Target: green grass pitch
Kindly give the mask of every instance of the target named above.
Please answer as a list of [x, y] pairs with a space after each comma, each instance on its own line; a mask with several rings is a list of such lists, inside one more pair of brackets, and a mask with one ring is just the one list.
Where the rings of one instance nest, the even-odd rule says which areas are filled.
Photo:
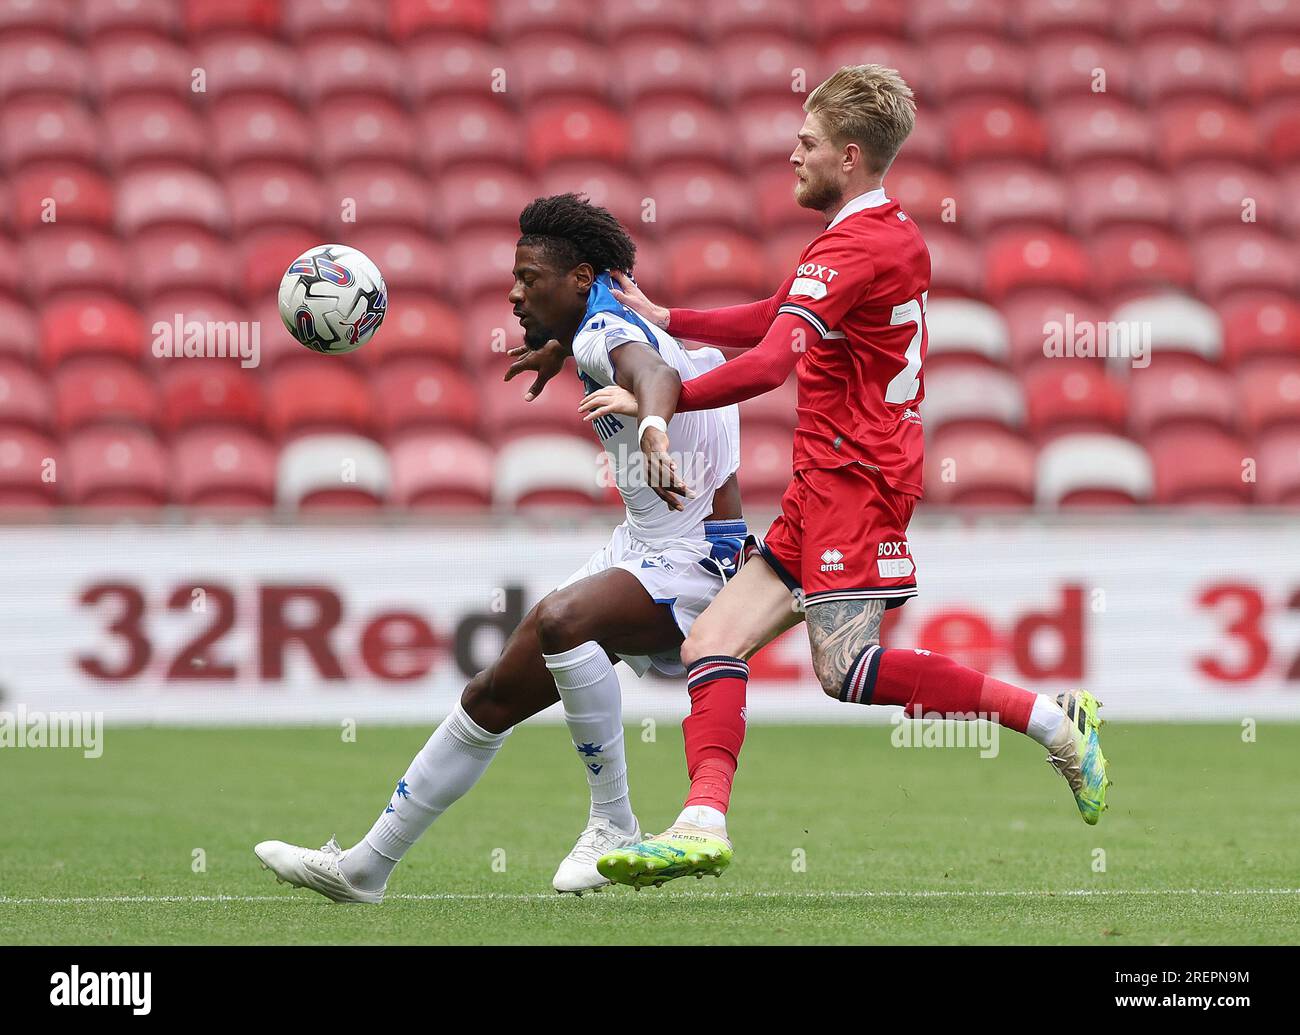
[[[1300, 726], [1263, 723], [1250, 744], [1235, 725], [1107, 725], [1104, 740], [1114, 780], [1111, 809], [1095, 829], [1082, 823], [1062, 779], [1044, 762], [1042, 749], [1017, 736], [1003, 736], [999, 757], [981, 760], [977, 748], [907, 749], [890, 746], [891, 727], [752, 726], [730, 818], [737, 859], [721, 879], [675, 881], [660, 890], [615, 888], [579, 899], [552, 893], [549, 879], [585, 820], [586, 786], [561, 726], [527, 726], [514, 733], [483, 781], [436, 824], [395, 873], [382, 907], [343, 907], [275, 882], [251, 854], [254, 842], [271, 837], [318, 846], [334, 832], [345, 846], [363, 835], [428, 730], [362, 726], [351, 744], [332, 728], [179, 730], [108, 728], [100, 760], [83, 760], [75, 750], [6, 749], [0, 753], [0, 944], [397, 944], [627, 944], [1012, 943], [1300, 943], [1300, 813], [1294, 801]], [[685, 783], [680, 730], [661, 722], [654, 743], [643, 742], [641, 726], [627, 727], [633, 802], [646, 830], [659, 829], [675, 815]]]

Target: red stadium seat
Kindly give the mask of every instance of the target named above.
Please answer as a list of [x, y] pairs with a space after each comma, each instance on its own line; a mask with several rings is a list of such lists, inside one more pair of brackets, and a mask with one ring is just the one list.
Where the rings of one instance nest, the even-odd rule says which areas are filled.
[[1170, 229], [1176, 212], [1170, 180], [1140, 164], [1129, 162], [1088, 163], [1074, 171], [1067, 188], [1070, 201], [1069, 217], [1074, 229], [1083, 234], [1090, 234], [1115, 225], [1143, 225], [1164, 231]]
[[1129, 0], [1118, 10], [1130, 38], [1141, 39], [1164, 33], [1176, 33], [1180, 34], [1197, 33], [1206, 37], [1214, 37], [1217, 33], [1216, 23], [1219, 5], [1215, 0]]
[[420, 103], [439, 101], [461, 95], [473, 98], [481, 98], [486, 87], [492, 84], [495, 70], [508, 68], [504, 51], [496, 45], [469, 35], [451, 34], [423, 35], [405, 46], [403, 66], [407, 89], [414, 100]]
[[478, 300], [483, 295], [506, 296], [512, 287], [516, 243], [520, 235], [517, 228], [508, 232], [501, 230], [477, 230], [461, 234], [454, 239], [448, 261], [454, 273], [456, 288], [464, 301]]
[[677, 298], [687, 298], [690, 293], [729, 288], [752, 293], [753, 298], [761, 297], [768, 282], [758, 244], [748, 237], [724, 231], [682, 233], [668, 243], [670, 293]]
[[[735, 174], [722, 172], [712, 165], [676, 164], [670, 168], [651, 175], [648, 185], [648, 197], [654, 199], [654, 224], [659, 233], [669, 235], [695, 227], [713, 226], [742, 231], [752, 229], [755, 204], [747, 182]], [[793, 182], [793, 176], [786, 172], [787, 188]], [[786, 203], [793, 208], [795, 204], [791, 196]]]
[[41, 357], [44, 367], [53, 368], [65, 360], [78, 355], [107, 357], [113, 355], [136, 363], [145, 354], [149, 339], [138, 312], [115, 297], [87, 295], [47, 304], [41, 311]]
[[107, 153], [114, 165], [121, 169], [136, 163], [155, 162], [179, 163], [200, 168], [206, 163], [210, 139], [206, 125], [197, 112], [184, 101], [156, 95], [132, 95], [113, 100], [101, 113], [105, 130]]
[[965, 429], [938, 434], [927, 447], [926, 482], [926, 500], [932, 504], [955, 505], [1028, 506], [1033, 502], [1035, 481], [1035, 449], [1016, 433], [999, 428]]
[[215, 294], [231, 295], [237, 289], [235, 251], [224, 238], [187, 229], [163, 227], [136, 235], [130, 249], [135, 289], [146, 297], [176, 291], [209, 291]]
[[1221, 431], [1207, 428], [1169, 429], [1156, 435], [1147, 444], [1155, 468], [1156, 490], [1153, 502], [1161, 504], [1199, 504], [1230, 505], [1249, 502], [1254, 482], [1247, 480], [1244, 462], [1251, 454], [1245, 443]]
[[740, 473], [746, 505], [776, 509], [792, 478], [793, 430], [789, 427], [778, 427], [768, 424], [754, 424], [742, 423]]
[[928, 433], [955, 426], [970, 428], [1004, 427], [1013, 430], [1023, 427], [1025, 420], [1025, 396], [1019, 380], [1010, 373], [990, 366], [983, 361], [954, 359], [925, 373], [926, 398], [924, 404], [925, 425]]
[[1300, 428], [1300, 352], [1294, 355], [1263, 358], [1249, 365], [1238, 374], [1243, 426], [1253, 435], [1279, 427]]
[[1020, 27], [1023, 32], [1038, 43], [1038, 37], [1065, 32], [1090, 32], [1100, 34], [1108, 34], [1113, 30], [1114, 14], [1107, 0], [1025, 0], [1020, 9]]
[[386, 451], [373, 440], [354, 434], [314, 434], [299, 438], [285, 447], [280, 453], [276, 478], [276, 499], [281, 506], [318, 511], [378, 509], [388, 495], [391, 481], [390, 465]]
[[1236, 382], [1229, 373], [1211, 368], [1185, 357], [1159, 354], [1148, 368], [1132, 370], [1129, 397], [1131, 431], [1135, 437], [1144, 440], [1155, 432], [1174, 426], [1202, 425], [1229, 432], [1235, 431], [1239, 406]]
[[[643, 221], [645, 192], [643, 181], [621, 166], [601, 163], [575, 162], [553, 164], [542, 174], [539, 189], [535, 178], [526, 178], [521, 182], [532, 185], [529, 201], [534, 196], [547, 196], [573, 191], [587, 196], [592, 203], [608, 209], [638, 240], [643, 233], [653, 232], [654, 224]], [[484, 174], [478, 170], [470, 170], [468, 175], [478, 178]]]
[[1241, 40], [1284, 33], [1293, 34], [1300, 33], [1300, 4], [1293, 0], [1236, 0], [1223, 11], [1223, 27], [1227, 35], [1234, 40]]
[[1260, 104], [1276, 99], [1291, 98], [1293, 104], [1300, 91], [1300, 34], [1287, 37], [1260, 39], [1252, 42], [1244, 49], [1245, 93], [1252, 104]]
[[582, 421], [578, 406], [586, 391], [581, 381], [569, 370], [551, 380], [540, 395], [529, 403], [523, 399], [530, 382], [528, 374], [507, 383], [500, 381], [500, 374], [486, 375], [480, 382], [481, 404], [480, 420], [483, 437], [497, 445], [507, 443], [527, 434], [549, 434], [578, 435], [591, 434], [590, 427]]
[[542, 103], [527, 112], [525, 130], [528, 155], [535, 169], [540, 169], [554, 161], [574, 159], [622, 162], [628, 155], [628, 126], [619, 112], [596, 101], [576, 98], [568, 100]]
[[181, 12], [174, 0], [81, 0], [81, 28], [89, 38], [104, 34], [128, 31], [146, 33], [169, 37], [178, 35], [182, 26]]
[[166, 171], [141, 170], [124, 175], [117, 182], [116, 212], [118, 229], [125, 235], [135, 235], [151, 227], [185, 225], [220, 233], [227, 231], [230, 221], [225, 191], [219, 182], [202, 173], [184, 169], [174, 169]]
[[1050, 102], [1068, 98], [1095, 99], [1100, 95], [1132, 101], [1136, 91], [1135, 68], [1131, 50], [1120, 42], [1095, 35], [1077, 35], [1069, 34], [1034, 41], [1031, 59], [1032, 64], [1031, 89], [1041, 101]]
[[927, 230], [925, 237], [930, 256], [932, 269], [931, 292], [936, 296], [944, 293], [970, 296], [980, 296], [984, 290], [985, 264], [983, 254], [978, 246], [962, 235], [950, 230], [936, 228]]
[[0, 354], [0, 427], [9, 428], [15, 425], [22, 425], [39, 432], [49, 431], [52, 408], [50, 390], [46, 380], [28, 366], [16, 359]]
[[1122, 381], [1108, 376], [1103, 362], [1083, 360], [1040, 362], [1026, 372], [1023, 377], [1029, 432], [1041, 442], [1049, 436], [1077, 433], [1122, 433], [1127, 411], [1126, 393]]
[[[932, 66], [920, 48], [894, 35], [882, 34], [882, 30], [870, 22], [859, 22], [851, 31], [832, 39], [824, 39], [819, 49], [819, 75], [828, 76], [841, 66], [873, 63], [896, 69], [913, 90], [916, 97], [924, 101], [931, 101], [937, 92], [931, 72]], [[925, 157], [934, 159], [928, 151]], [[815, 78], [808, 87], [815, 85]]]
[[1258, 132], [1249, 112], [1222, 100], [1174, 100], [1159, 110], [1156, 117], [1161, 158], [1171, 170], [1196, 159], [1217, 158], [1249, 162], [1258, 161], [1263, 154]]
[[168, 96], [187, 102], [192, 96], [193, 72], [196, 67], [195, 55], [184, 47], [150, 32], [146, 33], [115, 33], [96, 42], [89, 53], [95, 89], [101, 102], [131, 94], [143, 94], [158, 97]]
[[415, 38], [427, 33], [442, 34], [452, 32], [464, 32], [481, 36], [487, 36], [492, 26], [493, 6], [483, 0], [391, 0], [391, 31], [397, 39]]
[[478, 423], [480, 410], [476, 386], [461, 370], [443, 364], [415, 358], [388, 363], [372, 379], [373, 390], [384, 403], [376, 411], [376, 423], [382, 436], [387, 437], [412, 429], [446, 427], [472, 432]]
[[348, 97], [334, 100], [316, 110], [313, 129], [314, 149], [324, 168], [335, 169], [353, 161], [379, 161], [414, 165], [416, 156], [416, 128], [411, 117], [394, 103], [373, 98]]
[[[812, 45], [783, 32], [733, 35], [740, 30], [733, 26], [719, 41], [712, 53], [712, 67], [717, 75], [721, 92], [733, 102], [752, 97], [778, 97], [788, 104], [791, 99], [792, 88], [798, 83], [796, 70], [802, 70], [805, 88], [811, 92], [817, 81], [808, 82], [818, 61]], [[707, 9], [715, 14], [722, 5], [714, 3]]]
[[78, 289], [91, 289], [119, 293], [127, 290], [129, 266], [126, 260], [127, 252], [116, 238], [91, 229], [55, 224], [40, 232], [29, 235], [23, 250], [29, 277], [26, 286], [38, 296]]
[[859, 30], [864, 23], [870, 25], [875, 31], [901, 37], [905, 34], [907, 19], [907, 0], [813, 0], [810, 6], [811, 23], [814, 34], [818, 39], [829, 42], [847, 33]]
[[717, 79], [709, 51], [703, 44], [682, 40], [679, 36], [663, 33], [648, 33], [629, 38], [618, 46], [616, 64], [619, 75], [619, 91], [625, 104], [630, 108], [647, 99], [663, 100], [683, 97], [708, 103], [716, 101]]
[[1151, 459], [1143, 448], [1132, 441], [1116, 436], [1096, 434], [1071, 434], [1056, 438], [1041, 449], [1038, 459], [1035, 496], [1040, 505], [1063, 507], [1131, 505], [1148, 501], [1154, 492], [1155, 476]]
[[1145, 113], [1128, 103], [1101, 95], [1073, 98], [1056, 103], [1045, 110], [1043, 117], [1049, 137], [1051, 155], [1056, 163], [1065, 167], [1076, 167], [1102, 159], [1126, 159], [1144, 163], [1152, 153], [1152, 133]]
[[509, 366], [506, 352], [523, 344], [523, 331], [513, 313], [512, 307], [503, 291], [499, 297], [486, 296], [467, 308], [463, 336], [463, 364], [472, 371], [484, 371], [483, 376], [490, 380], [498, 380]]
[[1224, 332], [1225, 357], [1230, 364], [1237, 365], [1257, 358], [1275, 355], [1290, 356], [1300, 353], [1300, 303], [1292, 296], [1268, 292], [1244, 292], [1219, 301], [1217, 305]]
[[1241, 86], [1241, 69], [1233, 50], [1200, 37], [1165, 36], [1141, 43], [1136, 52], [1136, 60], [1143, 73], [1143, 92], [1149, 103], [1160, 102], [1177, 97], [1193, 97], [1230, 101], [1239, 94]]
[[768, 98], [756, 98], [738, 102], [732, 113], [738, 127], [741, 168], [760, 168], [767, 163], [785, 163], [796, 146], [805, 115], [798, 103], [791, 103], [791, 98]]
[[[251, 301], [269, 296], [273, 299], [278, 291], [279, 284], [289, 266], [299, 255], [321, 243], [314, 233], [300, 229], [273, 229], [244, 237], [239, 244], [240, 266], [243, 276], [241, 287]], [[381, 265], [390, 288], [389, 270]]]
[[83, 49], [65, 39], [41, 35], [33, 36], [15, 32], [0, 38], [0, 104], [25, 95], [75, 97], [85, 92], [87, 63]]
[[65, 435], [88, 425], [100, 423], [131, 424], [154, 430], [158, 424], [159, 402], [154, 385], [137, 367], [115, 359], [85, 359], [62, 365], [53, 377], [54, 418], [61, 433]]
[[0, 31], [16, 34], [22, 31], [41, 31], [59, 35], [68, 35], [73, 31], [75, 6], [67, 0], [47, 0], [41, 3], [35, 3], [30, 0], [0, 0]]
[[404, 436], [391, 446], [392, 498], [398, 505], [416, 508], [478, 508], [488, 505], [492, 498], [494, 456], [492, 450], [478, 437], [452, 432], [420, 432]]
[[280, 438], [306, 432], [367, 433], [373, 424], [373, 406], [371, 389], [364, 379], [355, 372], [325, 362], [318, 364], [289, 366], [273, 372], [267, 380], [266, 423], [272, 434]]
[[325, 196], [331, 199], [326, 220], [327, 235], [332, 239], [346, 238], [357, 225], [373, 228], [379, 226], [426, 227], [438, 206], [431, 200], [428, 181], [405, 166], [374, 162], [350, 164], [326, 181]]
[[[1289, 428], [1265, 435], [1256, 444], [1255, 456], [1257, 460], [1257, 501], [1262, 504], [1300, 506], [1300, 430]], [[0, 458], [3, 458], [3, 445], [0, 443]]]
[[525, 437], [502, 447], [496, 458], [493, 482], [493, 499], [498, 505], [511, 508], [548, 507], [591, 507], [607, 502], [606, 492], [599, 479], [601, 451], [594, 439], [568, 435], [546, 434]]
[[57, 502], [62, 483], [62, 450], [55, 442], [43, 435], [21, 426], [0, 427], [0, 509], [24, 507], [47, 507]]
[[242, 162], [255, 161], [285, 162], [308, 166], [314, 163], [320, 142], [303, 114], [286, 99], [259, 94], [248, 96], [234, 96], [214, 103], [210, 117], [211, 132], [207, 144], [217, 164], [228, 169]]
[[337, 34], [347, 37], [355, 37], [361, 34], [377, 37], [386, 36], [388, 32], [387, 4], [382, 0], [296, 0], [285, 6], [282, 25], [287, 37], [301, 44], [308, 42], [323, 34]]
[[[1281, 178], [1280, 192], [1281, 196], [1281, 221], [1293, 237], [1300, 237], [1300, 166], [1286, 173]], [[1261, 222], [1268, 222], [1268, 215], [1263, 213], [1260, 217]]]
[[1246, 219], [1266, 225], [1277, 224], [1284, 209], [1280, 189], [1273, 177], [1259, 168], [1238, 163], [1210, 161], [1196, 163], [1179, 173], [1177, 182], [1179, 210], [1185, 230], [1192, 233], [1216, 225], [1240, 227]]
[[1018, 44], [1009, 39], [982, 35], [951, 35], [938, 40], [930, 49], [932, 64], [931, 72], [937, 97], [947, 104], [977, 95], [1000, 97], [1016, 102], [1026, 94], [1028, 88], [1030, 55]]
[[208, 362], [187, 361], [163, 369], [160, 380], [161, 408], [161, 421], [166, 433], [173, 434], [202, 426], [240, 426], [255, 432], [262, 427], [262, 393], [260, 384], [254, 373], [227, 359]]
[[214, 39], [197, 41], [197, 61], [206, 71], [206, 94], [216, 102], [238, 95], [245, 95], [248, 101], [267, 100], [276, 103], [295, 99], [301, 89], [300, 73], [297, 53], [295, 49], [266, 36], [240, 33], [221, 35]]
[[[60, 225], [81, 224], [100, 230], [110, 229], [113, 216], [113, 194], [108, 180], [95, 170], [82, 166], [54, 162], [46, 164], [31, 165], [13, 177], [12, 219], [20, 234], [46, 228], [52, 215]], [[46, 205], [45, 198], [54, 200], [53, 210]]]
[[563, 32], [576, 37], [589, 36], [594, 27], [595, 15], [590, 4], [581, 0], [496, 0], [493, 28], [506, 39], [515, 39], [543, 31]]
[[1276, 166], [1280, 167], [1300, 159], [1300, 110], [1291, 98], [1269, 103], [1258, 110], [1257, 121], [1269, 160]]
[[480, 170], [485, 166], [501, 167], [507, 165], [523, 167], [526, 145], [522, 124], [518, 116], [504, 105], [491, 101], [466, 98], [438, 100], [422, 110], [418, 119], [422, 157], [436, 174], [454, 163], [465, 162]]
[[[233, 229], [238, 234], [270, 228], [297, 228], [314, 233], [322, 234], [327, 214], [326, 198], [322, 184], [316, 177], [293, 165], [268, 165], [246, 166], [224, 176]], [[329, 214], [333, 215], [335, 198], [331, 198]]]
[[462, 363], [466, 334], [460, 311], [441, 299], [431, 296], [404, 292], [397, 301], [391, 301], [380, 333], [358, 354], [375, 365], [410, 357], [441, 360], [455, 365]]
[[1202, 296], [1210, 300], [1216, 300], [1231, 292], [1248, 289], [1273, 290], [1294, 295], [1300, 291], [1300, 264], [1295, 245], [1258, 227], [1240, 225], [1210, 231], [1200, 236], [1194, 243], [1198, 287]]
[[76, 433], [65, 441], [68, 502], [84, 506], [137, 507], [156, 507], [168, 502], [168, 466], [164, 451], [152, 434], [134, 428], [94, 427]]
[[714, 40], [720, 42], [733, 35], [765, 33], [796, 37], [805, 33], [806, 21], [799, 6], [782, 0], [715, 0], [702, 10], [705, 31]]
[[305, 98], [315, 107], [343, 97], [377, 101], [400, 101], [404, 86], [404, 71], [399, 52], [389, 44], [352, 33], [341, 36], [327, 36], [318, 39], [310, 34], [300, 46], [299, 57]]
[[1073, 202], [1060, 179], [1036, 166], [1009, 162], [980, 163], [962, 176], [955, 211], [959, 226], [978, 236], [1015, 227], [1050, 229], [1064, 229], [1067, 209]]
[[221, 3], [214, 3], [210, 0], [187, 0], [186, 11], [186, 24], [191, 37], [201, 37], [217, 30], [244, 30], [273, 33], [279, 28], [281, 4], [276, 0], [225, 0]]
[[607, 97], [611, 93], [612, 75], [606, 51], [596, 44], [574, 36], [548, 31], [517, 39], [512, 45], [506, 59], [510, 90], [519, 94], [525, 109], [543, 100], [559, 98], [582, 100]]
[[[736, 152], [737, 137], [734, 123], [713, 105], [691, 99], [677, 98], [669, 100], [653, 99], [638, 105], [630, 113], [630, 145], [632, 162], [642, 170], [649, 170], [669, 161], [680, 160], [710, 161], [729, 169]], [[789, 145], [792, 152], [794, 141], [792, 137]]]
[[920, 39], [930, 40], [944, 33], [957, 32], [984, 32], [996, 35], [1008, 34], [1011, 27], [1009, 7], [998, 0], [917, 0], [911, 7], [910, 29]]
[[1046, 136], [1043, 122], [1034, 110], [1022, 104], [1002, 99], [972, 99], [952, 102], [945, 110], [951, 159], [957, 163], [1004, 158], [1040, 161], [1046, 149]]
[[[951, 174], [937, 167], [907, 158], [901, 158], [888, 170], [886, 188], [890, 197], [896, 199], [907, 214], [927, 229], [937, 224], [952, 223], [956, 217], [958, 193], [958, 183]], [[774, 185], [779, 185], [784, 192], [780, 199], [782, 209], [791, 206], [793, 189], [790, 172], [782, 169], [779, 181], [773, 172]], [[760, 212], [766, 208], [764, 195], [760, 194]], [[813, 230], [821, 229], [819, 224]]]
[[[761, 296], [769, 296], [787, 279], [794, 270], [805, 248], [818, 232], [817, 228], [811, 231], [805, 229], [791, 228], [766, 236], [763, 245], [763, 254], [765, 271]], [[731, 286], [715, 287], [699, 292], [701, 296], [728, 294], [739, 295], [741, 302], [755, 301], [755, 294], [731, 284]], [[698, 303], [694, 308], [702, 308]]]
[[[450, 240], [469, 229], [488, 229], [513, 232], [517, 237], [519, 215], [524, 207], [540, 194], [536, 182], [509, 169], [478, 169], [468, 166], [459, 166], [439, 177], [434, 187], [434, 202], [431, 209], [432, 220], [444, 237]], [[564, 189], [573, 189], [572, 184]]]
[[171, 482], [174, 500], [182, 505], [199, 507], [268, 508], [275, 502], [276, 455], [272, 447], [257, 435], [240, 429], [206, 427], [188, 431], [176, 439], [171, 448]]
[[1105, 312], [1081, 292], [1071, 292], [1058, 289], [1038, 289], [1017, 293], [1002, 303], [1001, 310], [1007, 322], [1013, 363], [1019, 367], [1029, 367], [1048, 358], [1053, 366], [1063, 360], [1059, 354], [1049, 355], [1048, 344], [1052, 343], [1069, 356], [1073, 343], [1079, 340], [1079, 328], [1106, 319]]
[[0, 293], [0, 326], [5, 327], [5, 333], [0, 336], [0, 358], [16, 360], [30, 366], [35, 365], [40, 337], [39, 324], [35, 313], [17, 300], [7, 298]]
[[1190, 289], [1192, 274], [1192, 260], [1186, 245], [1180, 237], [1154, 229], [1142, 229], [1118, 226], [1094, 234], [1090, 242], [1093, 265], [1092, 282], [1094, 292], [1105, 298], [1118, 301], [1135, 293], [1147, 293], [1156, 288]]
[[754, 427], [763, 425], [779, 428], [790, 437], [797, 421], [797, 393], [796, 378], [790, 377], [783, 385], [774, 390], [744, 401], [739, 405], [742, 433], [742, 442]]
[[103, 157], [101, 121], [78, 101], [66, 98], [30, 98], [8, 103], [0, 109], [0, 154], [4, 154], [9, 170], [19, 169], [30, 162], [71, 161], [93, 166], [99, 165]]
[[990, 298], [999, 301], [1012, 292], [1029, 288], [1052, 287], [1081, 292], [1091, 289], [1093, 277], [1086, 254], [1074, 239], [1053, 231], [1024, 231], [1014, 230], [994, 236], [985, 250], [985, 288]]
[[612, 41], [620, 41], [640, 36], [648, 32], [672, 32], [686, 39], [700, 35], [700, 7], [691, 0], [638, 0], [634, 3], [600, 5], [601, 20], [606, 33]]

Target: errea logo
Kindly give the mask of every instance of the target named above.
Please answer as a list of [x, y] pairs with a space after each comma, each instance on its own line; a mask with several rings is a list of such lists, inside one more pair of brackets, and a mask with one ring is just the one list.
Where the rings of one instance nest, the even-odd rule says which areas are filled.
[[842, 552], [837, 549], [828, 549], [820, 556], [823, 563], [820, 570], [824, 572], [837, 571], [844, 571], [843, 556]]

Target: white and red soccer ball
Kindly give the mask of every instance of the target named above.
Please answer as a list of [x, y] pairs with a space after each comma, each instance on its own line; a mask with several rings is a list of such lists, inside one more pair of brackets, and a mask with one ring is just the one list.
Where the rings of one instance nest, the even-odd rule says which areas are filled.
[[362, 252], [340, 244], [327, 244], [310, 249], [293, 262], [285, 274], [279, 287], [278, 302], [281, 317], [290, 334], [308, 349], [325, 354], [349, 353], [369, 341], [381, 324], [387, 309], [387, 289], [379, 268]]

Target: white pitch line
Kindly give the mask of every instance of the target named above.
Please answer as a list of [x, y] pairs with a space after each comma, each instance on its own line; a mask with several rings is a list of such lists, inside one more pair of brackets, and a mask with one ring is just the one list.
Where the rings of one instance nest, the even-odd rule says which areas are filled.
[[[1007, 897], [1014, 898], [1171, 896], [1244, 897], [1300, 895], [1300, 888], [1216, 889], [1076, 889], [1060, 891], [997, 890], [837, 891], [778, 892], [774, 891], [741, 892], [725, 891], [691, 895], [691, 899], [807, 899], [830, 898], [834, 899], [991, 898]], [[278, 895], [155, 895], [44, 897], [0, 897], [0, 905], [155, 904], [180, 903], [307, 903], [313, 899], [286, 893]], [[441, 901], [490, 901], [513, 902], [557, 901], [569, 897], [556, 894], [452, 893], [431, 893], [427, 894], [394, 894], [386, 897], [386, 901], [436, 902]]]

